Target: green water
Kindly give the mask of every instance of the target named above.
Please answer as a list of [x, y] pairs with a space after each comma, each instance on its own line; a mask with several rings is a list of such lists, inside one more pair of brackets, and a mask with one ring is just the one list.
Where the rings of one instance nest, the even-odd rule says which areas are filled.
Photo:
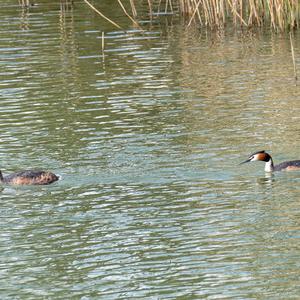
[[[116, 29], [93, 13], [85, 4], [76, 1], [74, 7], [63, 10], [59, 3], [44, 0], [28, 10], [22, 10], [14, 0], [5, 0], [0, 11], [0, 152], [1, 170], [6, 174], [22, 169], [39, 168], [50, 170], [62, 176], [62, 180], [49, 186], [16, 187], [2, 186], [0, 210], [0, 299], [297, 299], [300, 294], [299, 283], [300, 231], [299, 171], [266, 176], [261, 163], [238, 166], [252, 152], [264, 149], [271, 153], [275, 161], [300, 159], [298, 135], [299, 129], [300, 91], [294, 80], [289, 37], [261, 32], [243, 32], [231, 30], [223, 34], [185, 27], [180, 21], [169, 18], [154, 19], [152, 24], [142, 21], [144, 32], [132, 25], [119, 9], [108, 1], [101, 8], [127, 31]], [[294, 42], [296, 59], [298, 63], [300, 37], [296, 34]], [[105, 32], [105, 50], [101, 46], [101, 32]]]

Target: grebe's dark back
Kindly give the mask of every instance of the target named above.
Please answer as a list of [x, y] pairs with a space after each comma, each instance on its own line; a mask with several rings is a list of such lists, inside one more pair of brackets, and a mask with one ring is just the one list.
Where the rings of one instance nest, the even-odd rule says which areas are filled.
[[247, 160], [241, 163], [241, 164], [249, 162], [258, 161], [264, 161], [265, 163], [265, 171], [268, 172], [279, 171], [283, 171], [300, 170], [300, 160], [286, 161], [274, 166], [272, 157], [267, 153], [263, 150], [264, 151], [259, 151], [252, 154], [251, 154]]
[[5, 176], [3, 176], [1, 170], [0, 173], [0, 180], [2, 183], [16, 185], [45, 185], [50, 184], [58, 180], [60, 178], [56, 175], [48, 171], [32, 170], [26, 170], [18, 172]]

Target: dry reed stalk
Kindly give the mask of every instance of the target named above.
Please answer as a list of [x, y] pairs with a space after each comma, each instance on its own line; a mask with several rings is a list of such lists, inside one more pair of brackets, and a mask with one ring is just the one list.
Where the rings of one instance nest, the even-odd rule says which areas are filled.
[[236, 9], [235, 5], [236, 7], [236, 5], [231, 3], [231, 0], [227, 0], [229, 1], [227, 2], [232, 10], [234, 16], [238, 17], [243, 25], [248, 26], [248, 25], [238, 12]]
[[104, 55], [105, 41], [105, 34], [106, 33], [102, 32], [102, 37], [101, 38], [102, 44], [101, 42], [102, 48], [102, 54]]
[[184, 0], [179, 0], [179, 10], [182, 14], [184, 11], [185, 4]]
[[122, 0], [118, 0], [118, 2], [126, 16], [138, 27], [141, 28], [138, 23], [137, 21], [136, 21], [129, 15], [121, 1]]
[[212, 0], [214, 8], [213, 10], [212, 8], [212, 15], [214, 24], [218, 27], [220, 27], [219, 10], [219, 0]]
[[208, 23], [210, 27], [213, 27], [214, 23], [213, 14], [213, 7], [214, 9], [213, 5], [210, 5], [211, 2], [212, 4], [214, 3], [209, 0], [205, 0], [206, 4], [207, 13], [208, 19]]
[[[105, 34], [106, 33], [102, 32], [101, 40], [102, 52], [102, 60], [103, 64], [105, 63], [105, 52], [104, 54], [105, 46]], [[105, 70], [105, 65], [104, 65], [103, 66]]]
[[[195, 16], [198, 11], [199, 14], [199, 6], [201, 2], [201, 0], [199, 0], [198, 3], [196, 3], [194, 10], [187, 26], [189, 27], [190, 26], [192, 21], [193, 21]], [[201, 24], [202, 24], [202, 20], [200, 14], [198, 16], [200, 23]]]
[[[243, 16], [243, 0], [240, 0], [239, 3], [240, 11], [240, 15], [242, 19], [244, 19]], [[224, 21], [225, 23], [225, 18]]]
[[98, 14], [103, 18], [112, 24], [116, 27], [120, 29], [121, 29], [123, 28], [110, 19], [103, 14], [97, 9], [88, 1], [86, 0], [82, 0]]
[[284, 28], [284, 21], [282, 12], [283, 8], [282, 7], [282, 2], [281, 4], [278, 0], [275, 2], [277, 2], [275, 7], [276, 9], [276, 15], [279, 28], [282, 29]]
[[23, 7], [29, 7], [30, 5], [30, 0], [19, 0], [19, 5]]
[[134, 0], [130, 0], [130, 3], [133, 16], [135, 19], [137, 16], [137, 11], [135, 7]]
[[276, 23], [274, 13], [275, 9], [274, 8], [274, 4], [272, 0], [270, 0], [269, 3], [269, 10], [271, 21], [271, 25], [274, 30], [276, 27]]
[[149, 12], [151, 20], [152, 19], [153, 13], [151, 0], [148, 0]]
[[261, 26], [261, 19], [258, 10], [258, 6], [255, 0], [250, 0], [249, 3], [251, 15], [251, 20], [249, 14], [248, 25], [252, 25], [257, 24], [255, 25]]
[[[201, 26], [202, 26], [203, 23], [200, 11], [199, 9], [196, 10], [197, 16], [199, 21]], [[194, 0], [195, 6], [197, 6], [196, 0]], [[199, 4], [200, 2], [200, 0], [199, 0]]]
[[295, 59], [294, 48], [292, 40], [292, 34], [290, 31], [289, 36], [290, 36], [291, 52], [292, 56], [294, 71], [294, 76], [296, 83], [297, 81], [297, 77], [296, 64]]
[[174, 14], [173, 5], [172, 4], [172, 0], [169, 0], [171, 13]]
[[186, 2], [188, 1], [183, 0], [181, 1], [182, 3], [182, 8], [181, 13], [184, 15], [189, 15], [193, 5], [192, 1]]
[[205, 0], [203, 2], [203, 12], [204, 16], [205, 24], [206, 27], [209, 23], [209, 13], [208, 9], [206, 5], [207, 4]]

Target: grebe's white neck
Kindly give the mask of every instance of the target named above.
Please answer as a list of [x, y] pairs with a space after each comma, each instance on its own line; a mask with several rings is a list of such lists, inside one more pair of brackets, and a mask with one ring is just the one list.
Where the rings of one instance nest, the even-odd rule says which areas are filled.
[[271, 157], [266, 163], [265, 161], [265, 172], [271, 172], [275, 169], [274, 168], [273, 162]]

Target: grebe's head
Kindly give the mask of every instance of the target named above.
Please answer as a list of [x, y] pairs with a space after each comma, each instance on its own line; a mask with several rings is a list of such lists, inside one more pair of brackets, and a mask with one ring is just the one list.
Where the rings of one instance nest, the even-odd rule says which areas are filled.
[[271, 156], [263, 150], [261, 151], [259, 151], [254, 153], [249, 156], [249, 158], [241, 163], [239, 164], [243, 164], [249, 162], [257, 161], [261, 161], [268, 162], [271, 158]]

